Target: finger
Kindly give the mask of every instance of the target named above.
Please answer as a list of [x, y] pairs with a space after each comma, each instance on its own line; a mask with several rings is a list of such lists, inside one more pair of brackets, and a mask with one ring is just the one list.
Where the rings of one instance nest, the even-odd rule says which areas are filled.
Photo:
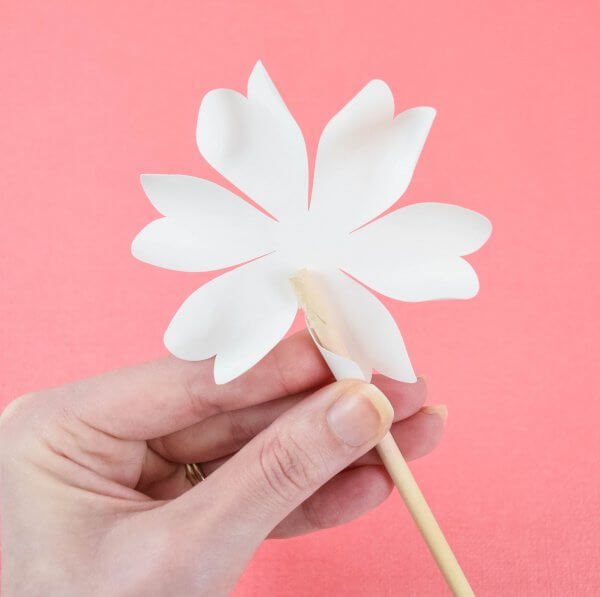
[[370, 465], [347, 469], [341, 472], [293, 511], [270, 533], [270, 538], [284, 538], [303, 534], [344, 524], [355, 519], [378, 506], [389, 496], [393, 486], [391, 479], [383, 467]]
[[[441, 440], [447, 416], [447, 410], [444, 405], [424, 406], [418, 413], [404, 420], [394, 424], [390, 430], [401, 452], [406, 460], [414, 460], [431, 452]], [[370, 464], [382, 464], [376, 451], [372, 450], [356, 461], [358, 466]]]
[[[376, 451], [372, 450], [336, 476], [283, 520], [271, 533], [271, 538], [283, 538], [302, 534], [336, 526], [349, 522], [381, 504], [389, 495], [393, 487], [392, 482]], [[426, 407], [411, 417], [393, 425], [391, 430], [405, 459], [412, 460], [422, 457], [433, 450], [441, 438], [447, 414], [447, 407], [440, 405]]]
[[[345, 381], [332, 384], [321, 389], [289, 410], [199, 485], [165, 506], [165, 515], [175, 521], [188, 519], [187, 536], [193, 542], [198, 540], [196, 534], [209, 527], [222, 530], [226, 527], [227, 536], [235, 536], [237, 544], [252, 550], [288, 515], [325, 483], [374, 446], [385, 434], [391, 425], [393, 412], [388, 400], [375, 386], [357, 381]], [[197, 516], [189, 516], [199, 509], [205, 510], [204, 520], [200, 522]]]
[[151, 449], [147, 449], [145, 454], [141, 472], [135, 489], [140, 492], [156, 500], [171, 499], [187, 490], [190, 486], [185, 476], [185, 470], [183, 466], [166, 460]]
[[[390, 430], [404, 457], [408, 461], [422, 457], [430, 453], [438, 444], [442, 438], [447, 412], [446, 406], [441, 405], [423, 407], [419, 412], [409, 418], [393, 424]], [[156, 499], [174, 499], [192, 487], [186, 479], [183, 466], [171, 463], [169, 471], [170, 475], [168, 479], [161, 477], [152, 480], [158, 483], [156, 487], [152, 486], [138, 487], [137, 489]], [[366, 454], [350, 464], [350, 468], [368, 465], [377, 465], [382, 467], [381, 461], [375, 450], [371, 450]], [[232, 456], [226, 456], [209, 461], [202, 461], [202, 467], [205, 474], [209, 475], [225, 464]]]
[[267, 427], [277, 418], [309, 394], [301, 393], [293, 396], [274, 400], [247, 408], [220, 413], [172, 434], [151, 440], [147, 443], [152, 449], [169, 461], [179, 463], [204, 462], [219, 458], [236, 452], [251, 439]]
[[[447, 407], [443, 405], [429, 405], [422, 408], [412, 416], [404, 420], [395, 423], [391, 426], [390, 431], [403, 455], [406, 461], [415, 460], [427, 455], [438, 445], [442, 438], [447, 417]], [[358, 467], [368, 465], [376, 465], [383, 466], [377, 452], [373, 449], [349, 465], [351, 467]], [[203, 470], [208, 475], [215, 471], [228, 461], [232, 456], [226, 456], [202, 463]]]
[[168, 434], [186, 427], [218, 412], [237, 409], [303, 391], [323, 384], [331, 379], [331, 374], [307, 332], [303, 331], [284, 340], [248, 372], [227, 384], [215, 385], [213, 377], [213, 359], [197, 362], [184, 361], [171, 357], [114, 371], [51, 391], [63, 407], [91, 426], [120, 438], [133, 439], [147, 439]]
[[399, 421], [408, 417], [419, 411], [426, 401], [427, 395], [427, 386], [425, 380], [422, 376], [417, 377], [416, 382], [409, 383], [401, 382], [379, 374], [373, 376], [372, 383], [376, 385], [388, 398], [394, 409], [394, 421]]
[[[214, 415], [184, 429], [149, 442], [151, 448], [170, 461], [184, 463], [209, 461], [236, 452], [252, 438], [271, 424], [277, 418], [307, 396], [307, 391], [296, 395], [267, 402], [254, 406]], [[394, 420], [398, 421], [416, 413], [425, 402], [427, 391], [424, 379], [419, 377], [415, 383], [404, 383], [379, 375], [374, 375], [373, 382], [388, 398], [394, 409]]]

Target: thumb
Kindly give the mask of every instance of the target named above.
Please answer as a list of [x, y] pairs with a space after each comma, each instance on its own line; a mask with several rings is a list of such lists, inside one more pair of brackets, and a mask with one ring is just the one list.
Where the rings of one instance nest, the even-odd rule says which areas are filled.
[[254, 547], [268, 535], [277, 524], [332, 477], [375, 446], [390, 428], [393, 418], [393, 408], [383, 393], [373, 385], [355, 380], [345, 380], [324, 387], [285, 413], [196, 488], [204, 494], [202, 501], [210, 494], [213, 506], [211, 514], [217, 526], [224, 524], [239, 538], [246, 536], [250, 547]]

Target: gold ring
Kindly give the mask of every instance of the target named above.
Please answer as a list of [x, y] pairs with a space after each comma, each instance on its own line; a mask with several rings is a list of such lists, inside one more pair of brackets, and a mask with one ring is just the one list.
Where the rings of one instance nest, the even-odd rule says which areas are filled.
[[204, 472], [200, 463], [193, 463], [191, 464], [185, 464], [185, 474], [187, 479], [193, 487], [205, 479], [207, 475]]

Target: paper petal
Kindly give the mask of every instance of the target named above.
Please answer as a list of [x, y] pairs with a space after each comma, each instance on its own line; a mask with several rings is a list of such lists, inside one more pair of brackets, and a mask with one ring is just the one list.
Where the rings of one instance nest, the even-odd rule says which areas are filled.
[[188, 271], [204, 271], [223, 268], [245, 262], [272, 251], [274, 247], [273, 240], [277, 223], [243, 200], [222, 187], [203, 179], [180, 175], [142, 175], [141, 180], [145, 192], [158, 211], [167, 217], [153, 221], [142, 230], [133, 241], [132, 254], [142, 261], [173, 270]]
[[279, 220], [290, 220], [300, 213], [306, 213], [308, 202], [308, 174], [307, 155], [304, 140], [300, 129], [289, 112], [262, 64], [258, 62], [250, 75], [247, 98], [234, 90], [218, 89], [206, 94], [200, 106], [197, 129], [197, 142], [201, 153], [212, 166], [230, 181]]
[[435, 109], [427, 107], [417, 107], [401, 113], [394, 118], [394, 102], [390, 89], [383, 81], [375, 80], [367, 84], [326, 126], [319, 141], [310, 210], [317, 218], [324, 218], [332, 224], [341, 226], [348, 232], [376, 217], [391, 206], [405, 191], [410, 181], [419, 156], [435, 115]]
[[459, 257], [448, 257], [407, 264], [397, 264], [394, 273], [387, 272], [378, 267], [366, 268], [361, 271], [360, 268], [344, 268], [364, 284], [382, 294], [398, 300], [409, 302], [414, 302], [441, 299], [468, 299], [476, 295], [479, 289], [479, 284], [477, 276], [471, 265]]
[[352, 233], [349, 238], [348, 250], [340, 267], [368, 286], [383, 294], [399, 300], [410, 301], [420, 301], [451, 298], [470, 298], [478, 292], [479, 285], [476, 273], [468, 263], [459, 257], [474, 252], [488, 239], [491, 232], [491, 223], [483, 216], [475, 212], [458, 206], [440, 203], [418, 203], [399, 209]]
[[358, 363], [348, 358], [337, 354], [323, 347], [313, 332], [308, 322], [305, 317], [306, 326], [313, 340], [323, 358], [333, 374], [336, 380], [351, 379], [358, 379], [370, 382], [372, 375], [370, 367], [364, 372]]
[[171, 322], [165, 334], [165, 345], [176, 357], [187, 360], [203, 360], [216, 355], [214, 374], [216, 383], [225, 383], [245, 372], [266, 355], [283, 337], [293, 322], [297, 309], [297, 302], [286, 276], [282, 276], [276, 261], [269, 255], [228, 272], [212, 280], [193, 293], [182, 305]]
[[394, 319], [382, 303], [368, 290], [338, 270], [318, 274], [320, 282], [344, 332], [344, 339], [349, 352], [356, 361], [363, 372], [374, 369], [391, 378], [407, 382], [415, 382], [416, 378], [400, 332]]

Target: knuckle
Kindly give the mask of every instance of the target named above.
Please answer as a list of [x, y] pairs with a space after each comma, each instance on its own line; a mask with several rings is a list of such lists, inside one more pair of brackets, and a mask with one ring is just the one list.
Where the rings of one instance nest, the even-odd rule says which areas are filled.
[[11, 401], [4, 409], [0, 415], [0, 421], [4, 421], [8, 418], [15, 415], [17, 413], [21, 412], [25, 409], [35, 400], [37, 395], [34, 393], [29, 393], [18, 397]]
[[312, 491], [320, 484], [317, 473], [318, 467], [309, 453], [290, 435], [284, 439], [280, 432], [276, 432], [263, 443], [260, 453], [259, 461], [264, 478], [271, 492], [280, 498], [286, 501], [297, 495]]
[[33, 393], [29, 393], [16, 398], [9, 403], [0, 414], [0, 432], [3, 437], [8, 430], [23, 425], [28, 413], [32, 410], [33, 404], [37, 399], [37, 395]]
[[[60, 429], [67, 416], [67, 410], [60, 398], [60, 393], [49, 390], [44, 390], [26, 394], [19, 397], [10, 402], [0, 415], [0, 444], [10, 447], [10, 451], [14, 456], [18, 451], [18, 447], [31, 449], [34, 440], [38, 443], [46, 444], [49, 435], [56, 426]], [[2, 450], [0, 453], [4, 453], [8, 450]]]
[[19, 397], [10, 402], [0, 414], [0, 460], [5, 462], [9, 456], [14, 459], [19, 452], [18, 448], [26, 443], [32, 434], [32, 413], [38, 401], [38, 394], [31, 393]]

